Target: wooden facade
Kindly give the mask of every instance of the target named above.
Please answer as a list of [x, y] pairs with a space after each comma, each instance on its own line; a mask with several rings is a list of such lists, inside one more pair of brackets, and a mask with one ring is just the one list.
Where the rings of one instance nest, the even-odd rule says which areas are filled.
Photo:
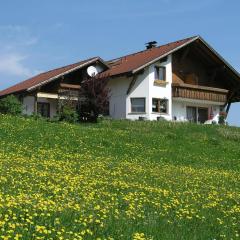
[[199, 51], [199, 47], [194, 42], [194, 44], [173, 54], [172, 65], [173, 76], [172, 93], [172, 98], [181, 98], [201, 100], [222, 103], [225, 105], [229, 100], [229, 92], [235, 87], [231, 81], [230, 82], [231, 78], [226, 70], [226, 68], [219, 63], [217, 58], [215, 60], [214, 56]]

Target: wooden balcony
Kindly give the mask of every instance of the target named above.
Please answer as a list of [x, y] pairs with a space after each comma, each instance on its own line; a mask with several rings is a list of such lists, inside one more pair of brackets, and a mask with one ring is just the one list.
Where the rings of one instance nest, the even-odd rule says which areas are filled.
[[209, 101], [225, 103], [227, 99], [228, 90], [224, 89], [208, 87], [195, 85], [185, 84], [179, 84], [173, 83], [172, 86], [172, 94], [173, 98], [178, 98], [193, 99]]

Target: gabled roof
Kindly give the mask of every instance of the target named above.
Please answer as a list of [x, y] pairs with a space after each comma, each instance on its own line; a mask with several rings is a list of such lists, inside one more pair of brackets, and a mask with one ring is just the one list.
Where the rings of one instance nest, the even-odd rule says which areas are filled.
[[0, 92], [0, 97], [6, 95], [18, 92], [25, 91], [30, 91], [55, 79], [85, 66], [94, 62], [99, 61], [105, 65], [107, 70], [103, 72], [104, 75], [112, 77], [118, 76], [122, 74], [128, 74], [126, 73], [134, 74], [155, 62], [173, 53], [194, 42], [197, 42], [202, 44], [227, 67], [230, 69], [230, 70], [237, 78], [240, 82], [240, 74], [222, 57], [209, 45], [199, 36], [196, 36], [184, 39], [149, 49], [108, 61], [106, 64], [101, 58], [97, 57], [89, 59], [73, 64], [60, 68], [49, 71], [38, 75], [34, 77], [22, 82], [15, 85]]
[[134, 73], [138, 71], [156, 61], [168, 55], [174, 51], [177, 51], [178, 49], [183, 47], [199, 38], [198, 36], [193, 36], [195, 37], [192, 37], [162, 45], [158, 47], [156, 47], [132, 54], [115, 59], [114, 60], [108, 61], [108, 63], [111, 68], [105, 72], [108, 75], [113, 76], [120, 75], [126, 73]]
[[240, 74], [218, 53], [203, 39], [199, 36], [194, 36], [192, 37], [173, 42], [163, 45], [132, 54], [115, 59], [108, 62], [110, 69], [105, 72], [108, 75], [113, 76], [120, 75], [126, 73], [130, 73], [134, 74], [147, 66], [163, 58], [196, 41], [200, 42], [225, 65], [240, 79]]
[[37, 75], [31, 78], [17, 84], [2, 91], [0, 91], [0, 96], [2, 96], [14, 93], [25, 91], [30, 91], [38, 87], [47, 83], [76, 70], [93, 63], [97, 61], [99, 61], [103, 63], [108, 68], [106, 63], [99, 57], [96, 57], [92, 58], [62, 67], [45, 72]]

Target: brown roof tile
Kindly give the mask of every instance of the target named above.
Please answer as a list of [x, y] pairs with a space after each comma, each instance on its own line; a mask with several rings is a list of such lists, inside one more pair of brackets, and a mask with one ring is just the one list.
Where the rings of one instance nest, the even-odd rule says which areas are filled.
[[196, 36], [194, 37], [188, 38], [157, 47], [156, 47], [146, 50], [132, 54], [115, 59], [108, 62], [110, 69], [103, 73], [112, 76], [119, 75], [124, 73], [131, 72], [143, 66], [144, 66], [152, 61], [165, 55], [177, 48], [182, 46], [187, 43], [192, 41], [192, 40], [197, 38]]
[[94, 57], [96, 58], [92, 58], [72, 64], [62, 67], [45, 72], [37, 75], [31, 78], [21, 82], [4, 90], [0, 91], [0, 96], [2, 96], [14, 93], [25, 91], [29, 88], [33, 87], [59, 75], [66, 73], [64, 72], [70, 71], [88, 62], [90, 62], [94, 60], [95, 59], [97, 60], [101, 58], [97, 57]]

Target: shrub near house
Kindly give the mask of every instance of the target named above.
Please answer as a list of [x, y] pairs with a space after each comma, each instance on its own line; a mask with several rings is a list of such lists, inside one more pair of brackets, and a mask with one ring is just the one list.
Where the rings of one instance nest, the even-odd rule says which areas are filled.
[[0, 99], [0, 113], [7, 114], [16, 115], [20, 115], [22, 112], [22, 105], [18, 98], [13, 95], [8, 95], [8, 96], [2, 99]]

